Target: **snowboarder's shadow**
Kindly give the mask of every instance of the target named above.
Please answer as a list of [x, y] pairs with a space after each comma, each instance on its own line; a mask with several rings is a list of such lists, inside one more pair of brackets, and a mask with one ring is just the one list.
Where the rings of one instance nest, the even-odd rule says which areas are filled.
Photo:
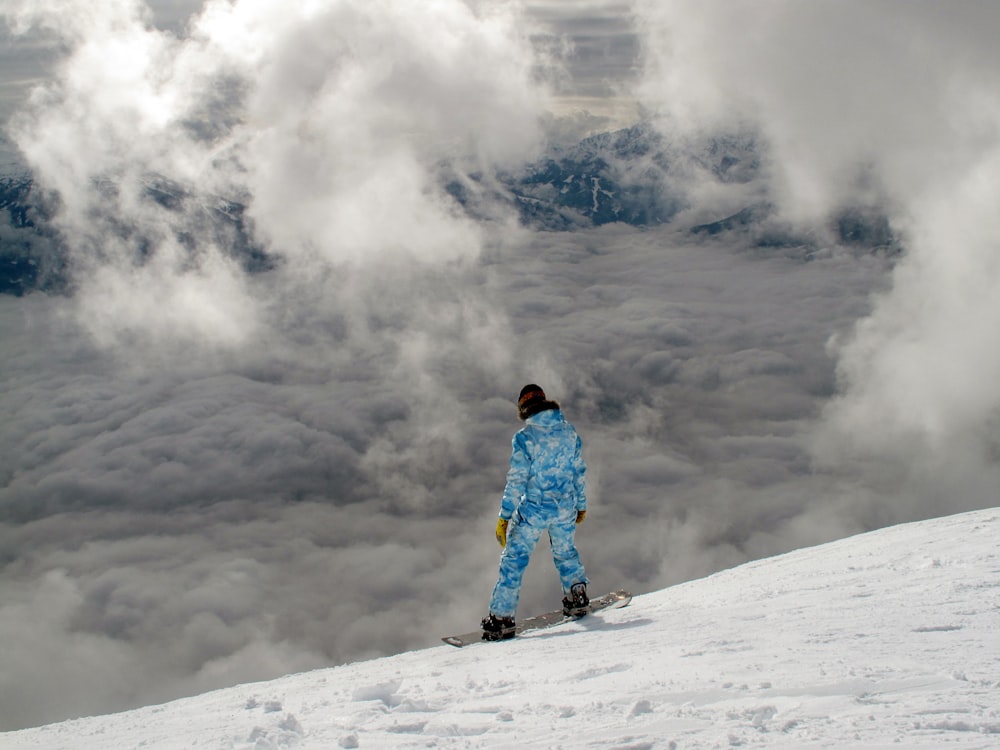
[[566, 626], [572, 624], [589, 631], [617, 631], [648, 626], [656, 621], [649, 618], [639, 618], [617, 623], [611, 623], [599, 617], [590, 616], [581, 618], [571, 623], [564, 623], [560, 626], [553, 628], [542, 629], [529, 636], [533, 638], [548, 638], [569, 636], [580, 631], [576, 628], [570, 629]]

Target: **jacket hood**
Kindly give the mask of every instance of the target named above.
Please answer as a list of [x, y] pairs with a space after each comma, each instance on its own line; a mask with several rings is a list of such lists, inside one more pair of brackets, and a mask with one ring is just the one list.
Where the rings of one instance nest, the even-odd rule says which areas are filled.
[[557, 407], [539, 412], [531, 416], [526, 420], [526, 424], [546, 427], [558, 424], [564, 423], [565, 419], [560, 409]]

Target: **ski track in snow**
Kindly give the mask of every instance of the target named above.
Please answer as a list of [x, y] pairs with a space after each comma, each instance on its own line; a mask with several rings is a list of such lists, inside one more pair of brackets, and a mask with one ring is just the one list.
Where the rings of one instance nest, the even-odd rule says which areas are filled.
[[1000, 748], [1000, 508], [895, 527], [752, 563], [699, 580], [634, 598], [632, 605], [506, 642], [457, 649], [444, 646], [247, 685], [114, 715], [82, 719], [0, 735], [2, 750], [73, 748], [223, 748], [237, 750], [275, 750], [281, 748], [610, 748], [624, 750], [749, 747], [918, 748]]

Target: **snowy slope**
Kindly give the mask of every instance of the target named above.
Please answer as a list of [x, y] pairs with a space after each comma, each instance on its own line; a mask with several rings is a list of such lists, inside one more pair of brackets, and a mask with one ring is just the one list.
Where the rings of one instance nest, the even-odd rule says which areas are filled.
[[1000, 739], [1000, 508], [891, 528], [757, 562], [635, 599], [631, 606], [506, 643], [477, 645], [461, 650], [445, 646], [233, 688], [116, 715], [83, 719], [0, 735], [2, 750], [53, 748], [337, 748], [713, 748], [722, 747], [999, 748]]

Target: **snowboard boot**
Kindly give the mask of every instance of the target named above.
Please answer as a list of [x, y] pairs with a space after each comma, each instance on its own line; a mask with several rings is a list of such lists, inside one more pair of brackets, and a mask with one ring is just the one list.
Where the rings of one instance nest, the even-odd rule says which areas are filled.
[[515, 635], [515, 622], [513, 618], [509, 617], [498, 617], [491, 612], [488, 617], [482, 619], [482, 640], [487, 641], [497, 641], [505, 639], [512, 639]]
[[590, 601], [586, 589], [586, 583], [574, 583], [571, 587], [569, 595], [563, 598], [563, 614], [568, 617], [579, 617], [588, 613]]

